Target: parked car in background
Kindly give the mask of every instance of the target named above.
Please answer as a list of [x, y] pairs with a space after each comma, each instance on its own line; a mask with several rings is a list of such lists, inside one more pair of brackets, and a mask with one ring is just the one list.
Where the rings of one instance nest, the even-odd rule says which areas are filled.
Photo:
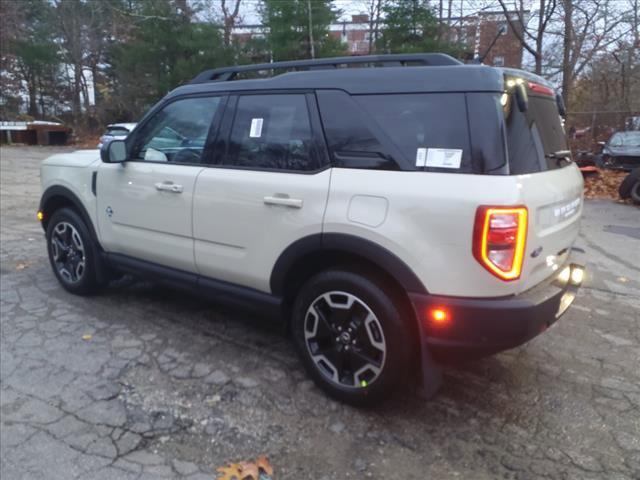
[[640, 166], [640, 131], [626, 131], [613, 134], [608, 141], [604, 143], [602, 152], [595, 162], [602, 168], [617, 169], [629, 171]]
[[101, 148], [103, 144], [110, 140], [117, 139], [125, 139], [128, 135], [135, 127], [138, 124], [134, 123], [117, 123], [107, 125], [107, 128], [104, 134], [100, 137], [100, 141], [96, 148]]

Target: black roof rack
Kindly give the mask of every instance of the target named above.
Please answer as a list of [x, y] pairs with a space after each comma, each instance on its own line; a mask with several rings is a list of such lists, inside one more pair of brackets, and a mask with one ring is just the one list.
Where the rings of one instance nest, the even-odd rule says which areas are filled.
[[236, 66], [206, 70], [197, 75], [190, 83], [193, 84], [211, 82], [217, 82], [234, 80], [239, 73], [246, 72], [285, 70], [309, 70], [338, 68], [343, 65], [366, 64], [373, 64], [377, 66], [414, 66], [418, 65], [429, 66], [462, 65], [461, 62], [448, 55], [440, 53], [425, 53], [423, 54], [392, 54], [325, 58], [310, 60], [300, 60]]

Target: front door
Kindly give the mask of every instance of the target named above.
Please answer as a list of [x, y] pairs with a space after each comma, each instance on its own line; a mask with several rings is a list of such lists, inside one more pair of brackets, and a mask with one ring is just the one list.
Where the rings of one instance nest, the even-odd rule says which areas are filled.
[[184, 271], [195, 272], [193, 245], [192, 204], [196, 179], [203, 169], [203, 155], [213, 120], [221, 102], [221, 97], [192, 97], [171, 101], [159, 110], [142, 125], [127, 142], [130, 158], [122, 164], [100, 164], [97, 177], [98, 222], [101, 245], [109, 252], [122, 254]]

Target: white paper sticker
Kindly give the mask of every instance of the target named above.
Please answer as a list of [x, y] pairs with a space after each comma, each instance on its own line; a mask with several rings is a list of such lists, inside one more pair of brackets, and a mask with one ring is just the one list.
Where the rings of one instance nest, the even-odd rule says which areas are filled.
[[459, 169], [460, 167], [462, 155], [462, 150], [458, 149], [450, 149], [430, 148], [427, 149], [426, 162], [426, 167], [446, 168], [453, 169]]
[[426, 160], [427, 156], [427, 149], [425, 148], [419, 148], [417, 149], [416, 158], [416, 167], [424, 167], [425, 165]]
[[261, 137], [263, 122], [263, 118], [253, 118], [251, 122], [250, 134], [248, 135], [252, 138], [257, 138]]

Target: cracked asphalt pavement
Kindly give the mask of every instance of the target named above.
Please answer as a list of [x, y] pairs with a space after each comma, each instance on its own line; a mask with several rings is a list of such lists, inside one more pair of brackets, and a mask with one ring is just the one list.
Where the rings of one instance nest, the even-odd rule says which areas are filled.
[[445, 371], [443, 389], [429, 402], [406, 392], [385, 406], [361, 411], [327, 399], [305, 375], [287, 339], [275, 328], [254, 318], [143, 282], [126, 279], [94, 297], [82, 298], [67, 294], [54, 279], [46, 257], [43, 233], [35, 218], [40, 192], [38, 171], [40, 160], [62, 148], [2, 147], [1, 160], [0, 478], [5, 479], [216, 479], [215, 468], [231, 462], [268, 455], [279, 479], [320, 480], [351, 478], [398, 479], [450, 478], [559, 479], [640, 479], [640, 208], [606, 201], [586, 201], [580, 242], [588, 254], [588, 276], [575, 304], [555, 326], [523, 347]]

